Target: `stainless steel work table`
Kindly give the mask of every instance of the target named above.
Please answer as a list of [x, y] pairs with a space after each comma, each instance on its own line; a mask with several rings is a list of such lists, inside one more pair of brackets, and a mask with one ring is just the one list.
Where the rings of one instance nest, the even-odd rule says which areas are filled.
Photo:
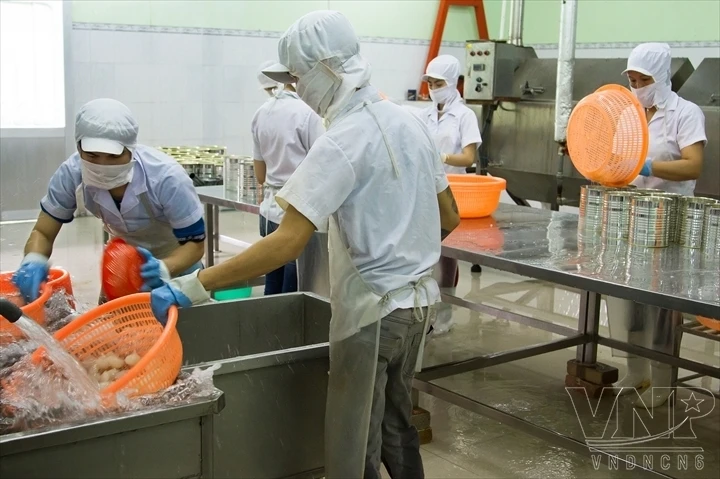
[[[520, 304], [507, 303], [502, 308], [471, 301], [457, 294], [455, 288], [441, 287], [442, 301], [557, 334], [563, 338], [544, 343], [426, 367], [416, 377], [414, 384], [416, 389], [456, 405], [525, 431], [551, 443], [585, 455], [589, 452], [588, 445], [573, 434], [557, 431], [450, 389], [439, 384], [445, 378], [577, 346], [577, 361], [586, 365], [597, 364], [597, 345], [604, 345], [699, 373], [691, 378], [706, 376], [720, 378], [720, 367], [705, 364], [604, 337], [599, 334], [601, 294], [608, 295], [691, 314], [720, 318], [720, 260], [701, 251], [674, 246], [658, 249], [630, 247], [626, 243], [604, 244], [599, 231], [578, 234], [578, 215], [504, 204], [490, 217], [474, 220], [463, 220], [459, 226], [443, 243], [442, 252], [444, 256], [567, 287], [580, 292], [580, 308], [577, 329], [531, 317]], [[694, 330], [681, 327], [686, 332], [697, 334]]]
[[205, 258], [206, 266], [213, 266], [215, 258], [214, 256], [215, 252], [219, 251], [219, 242], [220, 238], [219, 229], [219, 215], [220, 207], [224, 207], [253, 214], [259, 214], [259, 203], [254, 196], [246, 196], [239, 193], [227, 191], [223, 185], [217, 186], [208, 186], [196, 188], [200, 201], [205, 205], [205, 214], [206, 230], [207, 236]]

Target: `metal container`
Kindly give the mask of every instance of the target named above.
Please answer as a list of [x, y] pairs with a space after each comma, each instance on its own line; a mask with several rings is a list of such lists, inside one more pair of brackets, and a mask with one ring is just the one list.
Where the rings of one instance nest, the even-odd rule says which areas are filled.
[[720, 204], [715, 204], [713, 205], [707, 205], [705, 209], [705, 213], [703, 233], [702, 247], [708, 254], [720, 256]]
[[259, 197], [258, 185], [254, 173], [254, 162], [251, 158], [246, 158], [239, 163], [238, 178], [238, 188], [241, 195], [245, 198], [251, 201], [257, 201]]
[[633, 191], [619, 190], [617, 191], [606, 191], [603, 196], [602, 238], [607, 241], [618, 241], [628, 238], [631, 206], [631, 200], [639, 194]]
[[631, 207], [628, 238], [631, 245], [635, 246], [654, 247], [666, 247], [669, 243], [670, 216], [672, 215], [673, 204], [674, 200], [671, 198], [660, 196], [637, 196], [632, 198], [631, 203]]
[[181, 310], [177, 328], [182, 338], [187, 371], [198, 365], [220, 364], [220, 368], [214, 372], [214, 385], [225, 393], [226, 407], [214, 423], [213, 469], [216, 478], [269, 478], [290, 477], [322, 470], [324, 466], [324, 420], [329, 362], [328, 335], [331, 312], [328, 301], [309, 294], [294, 293], [234, 301], [220, 302]]
[[681, 204], [683, 197], [681, 194], [660, 191], [658, 192], [652, 192], [651, 196], [660, 196], [672, 199], [672, 203], [669, 223], [669, 241], [676, 244], [679, 240], [680, 230], [679, 232], [680, 212]]
[[225, 396], [218, 390], [214, 397], [183, 405], [154, 410], [135, 412], [84, 423], [0, 436], [0, 477], [21, 479], [26, 478], [150, 478], [214, 478], [212, 457], [214, 428], [218, 425], [213, 416], [223, 410]]
[[699, 197], [684, 197], [681, 201], [680, 230], [678, 243], [686, 247], [693, 248], [702, 248], [703, 230], [705, 219], [706, 206], [717, 204], [717, 201], [712, 199]]
[[241, 159], [236, 156], [225, 156], [224, 162], [223, 183], [227, 191], [237, 192], [239, 189], [239, 166]]
[[178, 163], [184, 168], [188, 175], [195, 176], [199, 176], [201, 173], [202, 165], [197, 159], [190, 157], [183, 156], [183, 157], [178, 158]]
[[601, 229], [602, 219], [603, 198], [604, 192], [615, 190], [615, 188], [611, 188], [598, 185], [585, 185], [581, 187], [579, 211], [579, 228], [584, 229], [597, 230]]
[[225, 155], [227, 147], [223, 146], [211, 145], [209, 146], [199, 146], [198, 145], [197, 150], [202, 152], [211, 154], [216, 155]]

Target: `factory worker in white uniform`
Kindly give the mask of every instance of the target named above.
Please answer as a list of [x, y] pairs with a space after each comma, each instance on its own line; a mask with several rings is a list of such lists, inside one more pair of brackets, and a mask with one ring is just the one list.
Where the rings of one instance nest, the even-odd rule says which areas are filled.
[[25, 246], [25, 256], [13, 279], [27, 301], [37, 297], [41, 283], [47, 280], [48, 266], [54, 242], [62, 226], [72, 221], [76, 206], [76, 190], [82, 185], [86, 209], [101, 220], [111, 237], [119, 237], [139, 249], [146, 259], [141, 271], [147, 290], [160, 286], [173, 277], [200, 269], [205, 232], [202, 205], [186, 172], [174, 159], [152, 148], [137, 144], [138, 125], [129, 108], [114, 99], [96, 99], [82, 106], [76, 116], [75, 137], [78, 151], [68, 158], [51, 177], [47, 193], [40, 202], [41, 212]]
[[[476, 115], [464, 103], [457, 88], [460, 71], [459, 61], [452, 55], [440, 55], [429, 63], [422, 80], [427, 82], [433, 105], [424, 109], [420, 115], [422, 119], [427, 125], [443, 160], [446, 174], [466, 174], [466, 169], [475, 163], [477, 150], [482, 142]], [[435, 270], [435, 277], [442, 287], [456, 287], [458, 276], [458, 260], [442, 257]], [[430, 331], [436, 335], [447, 333], [452, 327], [452, 308], [450, 304], [440, 303], [437, 310], [437, 318]]]
[[[632, 51], [625, 71], [632, 91], [646, 111], [648, 123], [649, 139], [648, 156], [639, 177], [632, 183], [642, 188], [653, 188], [689, 196], [693, 196], [696, 180], [702, 172], [704, 147], [707, 141], [704, 114], [698, 106], [680, 97], [671, 90], [671, 48], [665, 43], [646, 43], [638, 46]], [[669, 354], [673, 353], [672, 335], [673, 317], [677, 323], [681, 318], [680, 313], [635, 304], [631, 301], [607, 297], [606, 301], [611, 330], [625, 332], [630, 343], [662, 351]], [[614, 386], [627, 388], [621, 392], [626, 393], [651, 384], [653, 388], [670, 388], [672, 380], [672, 366], [629, 355], [627, 359], [627, 374]], [[648, 388], [636, 405], [659, 406], [665, 403], [671, 389], [656, 389]]]
[[326, 413], [325, 466], [327, 479], [378, 478], [381, 458], [393, 477], [423, 478], [418, 435], [412, 424], [411, 381], [422, 350], [428, 314], [439, 297], [439, 289], [430, 272], [439, 259], [441, 239], [456, 227], [460, 220], [439, 156], [423, 122], [396, 104], [381, 99], [376, 88], [370, 85], [370, 65], [360, 54], [358, 40], [348, 20], [339, 12], [319, 11], [302, 16], [279, 40], [279, 64], [265, 71], [268, 76], [283, 83], [296, 82], [299, 97], [330, 124], [326, 133], [317, 140], [304, 160], [275, 198], [286, 211], [278, 229], [229, 261], [175, 281], [153, 291], [153, 309], [161, 321], [170, 305], [188, 306], [208, 299], [207, 291], [261, 275], [297, 258], [315, 231], [328, 229], [329, 239], [332, 318], [330, 325], [330, 371]]
[[[277, 229], [284, 213], [275, 199], [275, 195], [284, 185], [304, 159], [313, 143], [324, 133], [322, 120], [296, 93], [293, 86], [278, 84], [262, 73], [262, 69], [272, 65], [276, 62], [269, 61], [262, 65], [258, 77], [261, 87], [272, 97], [259, 108], [252, 119], [251, 128], [253, 140], [253, 154], [255, 175], [259, 184], [263, 187], [263, 200], [260, 206], [260, 234], [263, 238]], [[295, 260], [265, 275], [265, 295], [293, 292], [297, 291], [297, 270]]]

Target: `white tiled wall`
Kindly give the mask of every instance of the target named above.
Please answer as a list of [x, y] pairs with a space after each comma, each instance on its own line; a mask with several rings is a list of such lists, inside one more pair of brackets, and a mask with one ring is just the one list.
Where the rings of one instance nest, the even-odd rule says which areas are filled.
[[[151, 145], [178, 144], [219, 144], [227, 146], [230, 152], [237, 154], [249, 154], [251, 150], [250, 123], [254, 112], [267, 98], [256, 80], [257, 67], [264, 61], [276, 58], [277, 39], [235, 36], [74, 29], [73, 42], [76, 78], [74, 84], [76, 109], [93, 98], [112, 97], [128, 105], [140, 123], [140, 142]], [[425, 45], [394, 45], [367, 43], [362, 46], [363, 55], [373, 64], [373, 83], [391, 97], [404, 98], [406, 89], [417, 88], [427, 50]], [[463, 48], [447, 47], [442, 52], [461, 56]]]
[[[106, 26], [96, 29], [80, 24], [73, 31], [73, 58], [75, 69], [74, 91], [76, 108], [93, 98], [111, 97], [128, 104], [140, 123], [140, 141], [149, 145], [184, 144], [224, 144], [232, 154], [251, 154], [250, 123], [254, 112], [267, 98], [256, 80], [257, 67], [264, 61], [277, 58], [277, 37], [238, 35], [144, 31], [118, 31]], [[407, 90], [418, 87], [428, 49], [426, 42], [389, 43], [381, 38], [362, 42], [361, 51], [373, 66], [372, 83], [393, 99], [404, 99]], [[577, 57], [626, 57], [630, 50], [630, 46], [584, 48], [578, 45]], [[719, 48], [674, 48], [675, 56], [689, 56], [696, 66], [704, 56], [717, 56]], [[464, 50], [461, 45], [444, 46], [440, 52], [455, 55], [464, 64]], [[539, 57], [556, 56], [556, 50], [548, 47], [536, 49]]]

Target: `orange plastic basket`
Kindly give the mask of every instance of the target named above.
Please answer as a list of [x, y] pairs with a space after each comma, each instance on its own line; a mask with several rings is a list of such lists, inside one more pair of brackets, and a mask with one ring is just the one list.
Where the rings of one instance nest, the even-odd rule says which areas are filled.
[[[182, 343], [176, 328], [177, 320], [177, 309], [173, 306], [168, 312], [168, 320], [164, 329], [151, 312], [150, 293], [140, 293], [123, 297], [106, 303], [83, 314], [55, 333], [54, 337], [80, 362], [87, 363], [108, 354], [114, 354], [124, 358], [134, 352], [141, 356], [140, 361], [132, 367], [120, 378], [101, 391], [104, 396], [113, 395], [121, 391], [129, 397], [154, 393], [166, 388], [174, 383], [181, 369], [183, 357]], [[42, 348], [34, 353], [33, 360], [39, 362], [45, 353]]]
[[[28, 304], [24, 303], [19, 291], [12, 282], [12, 272], [4, 272], [0, 274], [0, 294], [21, 307], [22, 313], [40, 324], [45, 325], [45, 305], [52, 293], [52, 290], [47, 283], [42, 285], [40, 295], [36, 300]], [[0, 316], [0, 344], [12, 341], [22, 337], [24, 335], [19, 328], [9, 322], [2, 316]]]
[[72, 282], [69, 274], [66, 270], [59, 268], [50, 268], [48, 276], [48, 283], [53, 293], [59, 291], [64, 291], [66, 295], [72, 296], [74, 295], [72, 286]]
[[709, 318], [701, 316], [696, 316], [697, 320], [704, 326], [711, 329], [718, 331], [720, 331], [720, 320], [716, 319]]
[[647, 155], [649, 138], [645, 110], [631, 92], [621, 85], [605, 85], [581, 100], [575, 107], [570, 116], [567, 129], [567, 144], [572, 163], [585, 178], [606, 186], [625, 186], [635, 179], [641, 170]]
[[501, 195], [506, 187], [506, 179], [487, 176], [475, 175], [469, 174], [465, 175], [447, 174], [450, 187], [458, 206], [460, 218], [479, 218], [491, 215], [497, 208], [499, 204]]
[[110, 300], [115, 299], [132, 294], [139, 293], [143, 285], [143, 280], [140, 274], [140, 269], [144, 261], [137, 249], [119, 238], [114, 238], [106, 244], [103, 256], [102, 269], [102, 285], [105, 296]]

